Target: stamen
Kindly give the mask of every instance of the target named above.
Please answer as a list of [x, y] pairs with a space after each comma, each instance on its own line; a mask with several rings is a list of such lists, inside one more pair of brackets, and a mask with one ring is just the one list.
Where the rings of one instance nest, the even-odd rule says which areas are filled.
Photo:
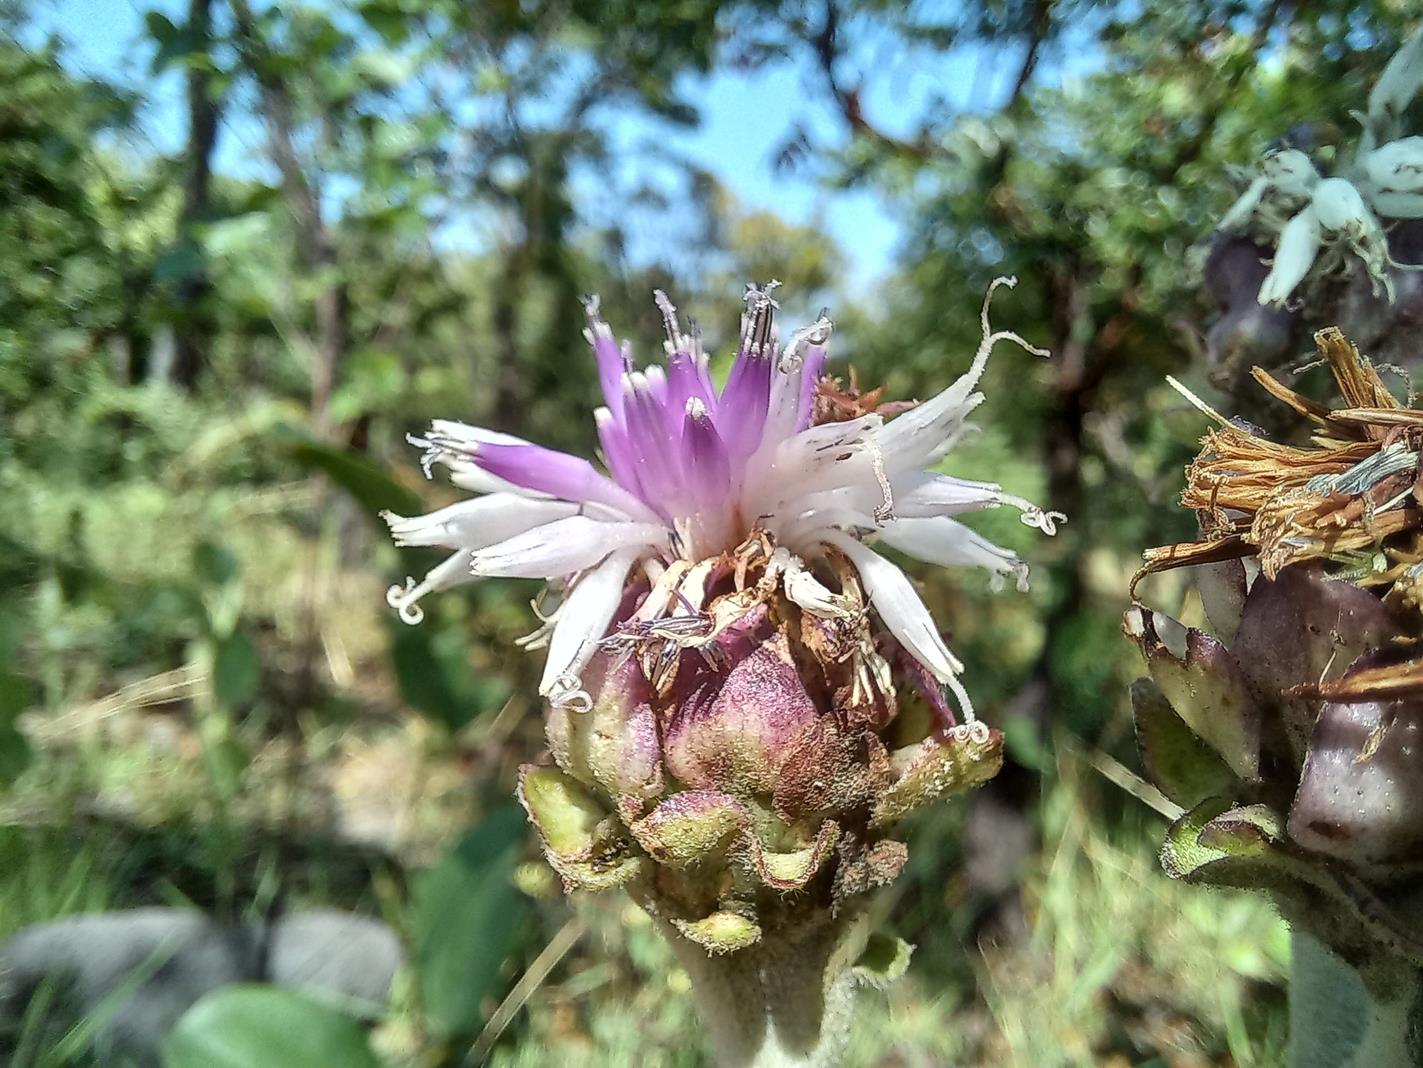
[[556, 677], [553, 687], [547, 697], [549, 704], [556, 708], [566, 708], [576, 713], [588, 713], [594, 705], [591, 696], [581, 686], [581, 679], [570, 673], [563, 673]]
[[1064, 513], [1056, 511], [1045, 511], [1033, 505], [1029, 505], [1020, 516], [1020, 521], [1026, 525], [1038, 529], [1048, 536], [1055, 536], [1057, 524], [1066, 522], [1068, 518]]
[[877, 440], [871, 436], [868, 442], [868, 447], [871, 457], [872, 469], [882, 493], [882, 502], [873, 510], [873, 518], [880, 523], [886, 523], [894, 518], [894, 503], [891, 483], [886, 473], [883, 454]]
[[1068, 516], [1060, 511], [1045, 511], [1025, 498], [1000, 492], [996, 494], [999, 502], [1019, 508], [1022, 513], [1019, 518], [1023, 524], [1041, 531], [1048, 536], [1055, 536], [1057, 524], [1067, 522]]
[[399, 584], [393, 585], [387, 590], [386, 598], [389, 606], [396, 609], [402, 621], [408, 625], [417, 625], [423, 621], [424, 613], [417, 603], [426, 591], [422, 589], [423, 584], [418, 585], [413, 577], [408, 575], [403, 586]]
[[792, 374], [800, 370], [804, 361], [803, 351], [811, 346], [822, 346], [830, 339], [833, 329], [833, 322], [828, 318], [827, 310], [822, 309], [816, 321], [796, 331], [778, 365], [778, 370], [785, 374]]
[[748, 283], [744, 298], [747, 310], [743, 318], [742, 348], [749, 354], [760, 355], [764, 354], [771, 340], [775, 310], [780, 306], [770, 295], [770, 291], [782, 284], [774, 279], [765, 284]]
[[687, 350], [688, 346], [687, 339], [681, 332], [677, 317], [677, 310], [664, 291], [654, 288], [653, 293], [655, 302], [662, 316], [664, 328], [667, 338], [667, 351], [669, 355], [675, 352]]

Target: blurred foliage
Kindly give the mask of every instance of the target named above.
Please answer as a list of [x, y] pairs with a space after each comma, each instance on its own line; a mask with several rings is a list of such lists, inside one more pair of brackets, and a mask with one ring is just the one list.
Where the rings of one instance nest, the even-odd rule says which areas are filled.
[[[280, 4], [190, 0], [147, 12], [135, 51], [148, 65], [130, 80], [87, 72], [63, 38], [44, 39], [23, 4], [0, 4], [0, 721], [0, 931], [75, 909], [164, 900], [238, 914], [283, 898], [379, 909], [409, 936], [424, 991], [376, 1037], [393, 1063], [452, 1064], [566, 916], [564, 904], [504, 893], [523, 838], [481, 820], [509, 796], [514, 767], [544, 746], [532, 694], [536, 663], [512, 645], [533, 623], [528, 584], [475, 585], [433, 600], [419, 629], [393, 622], [384, 589], [435, 561], [390, 548], [369, 513], [448, 504], [456, 492], [421, 477], [404, 437], [434, 417], [462, 418], [581, 452], [592, 449], [593, 362], [582, 357], [580, 293], [594, 292], [643, 354], [660, 344], [650, 289], [663, 286], [724, 351], [747, 278], [780, 277], [788, 311], [833, 307], [837, 352], [897, 396], [926, 396], [965, 365], [975, 347], [980, 298], [995, 274], [1022, 280], [994, 306], [994, 321], [1055, 352], [1047, 362], [1002, 345], [985, 380], [984, 428], [947, 465], [1071, 514], [1053, 543], [996, 514], [975, 523], [1037, 563], [1032, 595], [991, 594], [976, 575], [921, 576], [985, 714], [1006, 727], [1019, 764], [1055, 782], [1054, 736], [1133, 765], [1125, 686], [1137, 668], [1117, 631], [1125, 580], [1141, 547], [1179, 539], [1191, 519], [1169, 505], [1201, 420], [1161, 383], [1167, 371], [1202, 383], [1191, 248], [1240, 188], [1234, 173], [1297, 122], [1342, 128], [1416, 14], [1410, 3], [1036, 0], [916, 6], [852, 0], [785, 3], [390, 0]], [[907, 1027], [895, 1063], [1271, 1064], [1280, 1015], [1267, 988], [1254, 989], [1250, 1027], [1199, 972], [1228, 966], [1238, 988], [1278, 982], [1277, 928], [1239, 901], [1186, 899], [1156, 880], [1134, 799], [1072, 779], [1028, 805], [1043, 845], [1025, 870], [1032, 935], [976, 962], [969, 954], [986, 891], [968, 876], [961, 813], [932, 818], [898, 909], [900, 932], [922, 948], [883, 1028]], [[854, 249], [762, 210], [750, 211], [657, 132], [695, 122], [707, 75], [786, 68], [798, 75], [805, 98], [776, 158], [802, 181], [877, 196], [908, 233], [892, 275], [855, 290]], [[590, 906], [588, 936], [494, 1043], [496, 1064], [541, 1065], [539, 1049], [597, 1051], [598, 1063], [697, 1064], [679, 981], [649, 929], [606, 904]], [[456, 960], [437, 914], [485, 947]], [[459, 998], [429, 999], [430, 977], [460, 973]], [[172, 152], [154, 147], [154, 122], [185, 131]], [[886, 1064], [895, 1039], [872, 1032], [864, 1054]]]

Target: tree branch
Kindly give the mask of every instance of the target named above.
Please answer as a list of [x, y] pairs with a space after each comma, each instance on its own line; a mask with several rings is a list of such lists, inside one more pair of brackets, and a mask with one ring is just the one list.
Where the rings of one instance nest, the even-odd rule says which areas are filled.
[[310, 274], [329, 274], [333, 280], [316, 298], [317, 349], [312, 374], [311, 418], [318, 437], [327, 434], [327, 412], [339, 366], [349, 346], [349, 314], [346, 288], [338, 269], [339, 265], [334, 240], [322, 217], [319, 197], [303, 167], [297, 148], [295, 108], [289, 87], [277, 71], [270, 48], [262, 36], [248, 0], [229, 0], [236, 24], [238, 49], [259, 87], [273, 160], [281, 174], [284, 199], [296, 228], [296, 249], [302, 268]]

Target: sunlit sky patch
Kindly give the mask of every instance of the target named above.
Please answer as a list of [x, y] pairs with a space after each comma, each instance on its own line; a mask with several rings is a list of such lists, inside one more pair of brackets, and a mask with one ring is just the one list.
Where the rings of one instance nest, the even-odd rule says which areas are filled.
[[[844, 131], [820, 100], [823, 88], [808, 58], [752, 71], [721, 65], [710, 76], [687, 79], [680, 89], [701, 108], [701, 126], [687, 130], [644, 117], [621, 115], [607, 129], [628, 178], [664, 189], [667, 169], [637, 149], [653, 139], [664, 152], [683, 156], [714, 174], [745, 211], [770, 211], [793, 223], [816, 224], [833, 238], [845, 254], [844, 287], [861, 288], [892, 271], [905, 233], [905, 220], [872, 191], [824, 188], [814, 158], [793, 169], [776, 166], [781, 148], [798, 124], [824, 145], [843, 145]], [[67, 61], [78, 71], [147, 85], [144, 135], [162, 152], [176, 152], [185, 137], [181, 79], [174, 70], [153, 81], [148, 71], [153, 47], [144, 30], [143, 13], [155, 8], [181, 24], [184, 6], [172, 0], [54, 0], [32, 12], [31, 40], [52, 32], [68, 41]], [[955, 109], [974, 110], [995, 106], [1006, 92], [1017, 59], [970, 44], [945, 55], [905, 51], [893, 41], [858, 38], [848, 65], [877, 72], [864, 91], [866, 112], [891, 133], [906, 133], [936, 96]], [[228, 111], [217, 148], [217, 169], [230, 174], [262, 174], [262, 131], [249, 113]], [[634, 263], [676, 264], [678, 237], [652, 212], [626, 220], [629, 257]], [[583, 216], [596, 223], [606, 210], [593, 175], [574, 176]], [[477, 248], [488, 237], [472, 225], [451, 237]], [[1039, 76], [1054, 77], [1061, 71], [1047, 59]], [[1081, 51], [1069, 66], [1084, 64]], [[674, 199], [680, 190], [665, 189]]]

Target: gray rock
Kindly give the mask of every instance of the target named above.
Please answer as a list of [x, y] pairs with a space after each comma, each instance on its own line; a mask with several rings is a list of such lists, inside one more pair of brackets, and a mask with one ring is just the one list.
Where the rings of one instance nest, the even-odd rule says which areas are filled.
[[387, 1002], [394, 977], [403, 962], [403, 950], [394, 932], [384, 923], [336, 910], [316, 910], [284, 916], [271, 925], [268, 937], [266, 980], [276, 984], [333, 994], [359, 1002], [372, 1011], [379, 1011]]
[[47, 980], [57, 992], [57, 1010], [46, 1023], [56, 1038], [80, 1019], [93, 1028], [92, 1049], [101, 1064], [158, 1068], [161, 1041], [188, 1008], [208, 992], [235, 982], [266, 982], [338, 996], [356, 1010], [377, 1014], [384, 1006], [403, 955], [398, 939], [384, 923], [332, 910], [319, 910], [239, 925], [222, 925], [195, 911], [153, 908], [66, 918], [24, 929], [0, 946], [0, 1068], [8, 1064], [5, 1035], [22, 1021], [31, 998]]
[[94, 1029], [93, 1050], [103, 1064], [158, 1065], [157, 1046], [187, 1008], [207, 992], [230, 983], [258, 980], [262, 949], [251, 930], [221, 926], [199, 913], [159, 908], [69, 918], [24, 929], [0, 947], [0, 1024], [14, 1025], [23, 1015], [30, 998], [45, 980], [53, 982], [62, 1010], [53, 1024], [60, 1027], [86, 1019]]

